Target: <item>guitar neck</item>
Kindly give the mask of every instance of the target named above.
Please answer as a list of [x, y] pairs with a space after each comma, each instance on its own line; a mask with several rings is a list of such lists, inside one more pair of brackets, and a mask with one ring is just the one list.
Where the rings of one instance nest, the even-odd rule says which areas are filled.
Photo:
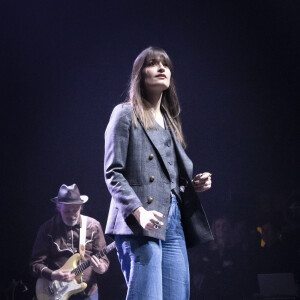
[[[116, 246], [115, 247], [115, 242], [113, 242], [106, 247], [96, 254], [95, 255], [98, 259], [102, 258], [104, 256], [114, 249]], [[89, 260], [85, 262], [84, 262], [81, 264], [76, 268], [71, 271], [71, 273], [75, 273], [73, 274], [77, 275], [81, 273], [87, 268], [91, 265], [91, 261]]]

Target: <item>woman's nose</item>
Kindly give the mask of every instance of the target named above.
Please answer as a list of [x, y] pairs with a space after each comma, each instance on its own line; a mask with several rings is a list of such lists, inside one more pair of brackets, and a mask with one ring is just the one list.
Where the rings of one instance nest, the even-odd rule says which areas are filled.
[[161, 61], [158, 66], [159, 66], [159, 71], [163, 71], [164, 72], [165, 71], [165, 67]]

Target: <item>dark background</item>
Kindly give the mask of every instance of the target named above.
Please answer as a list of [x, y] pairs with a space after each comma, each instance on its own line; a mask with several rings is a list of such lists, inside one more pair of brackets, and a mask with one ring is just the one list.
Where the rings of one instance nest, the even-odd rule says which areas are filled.
[[[254, 222], [260, 198], [287, 198], [298, 189], [299, 145], [299, 98], [300, 2], [296, 0], [190, 1], [95, 1], [60, 0], [56, 1], [7, 1], [1, 3], [1, 101], [2, 144], [1, 149], [1, 241], [1, 289], [6, 288], [12, 279], [23, 280], [31, 290], [33, 282], [28, 272], [28, 260], [38, 227], [54, 214], [54, 206], [48, 200], [56, 195], [61, 184], [77, 183], [82, 194], [88, 194], [90, 199], [85, 208], [85, 214], [95, 217], [105, 226], [110, 198], [104, 182], [103, 169], [104, 131], [113, 107], [124, 100], [133, 61], [139, 52], [150, 45], [160, 46], [167, 51], [175, 65], [174, 77], [181, 102], [183, 128], [188, 145], [187, 152], [194, 163], [195, 171], [210, 171], [213, 175], [213, 189], [201, 195], [209, 218], [228, 210], [236, 218], [246, 218]], [[111, 270], [100, 278], [101, 299], [121, 299], [124, 292], [124, 282], [113, 252]]]

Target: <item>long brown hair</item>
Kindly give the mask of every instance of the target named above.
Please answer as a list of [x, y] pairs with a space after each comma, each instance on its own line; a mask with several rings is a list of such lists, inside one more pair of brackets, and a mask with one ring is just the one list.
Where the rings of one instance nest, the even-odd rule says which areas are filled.
[[[155, 129], [155, 121], [150, 104], [146, 99], [146, 95], [143, 80], [143, 76], [142, 71], [150, 60], [159, 58], [162, 61], [168, 66], [171, 72], [170, 84], [169, 88], [164, 91], [163, 92], [161, 104], [168, 118], [168, 122], [174, 131], [177, 139], [185, 149], [186, 145], [183, 135], [180, 118], [179, 116], [180, 112], [180, 107], [173, 77], [173, 65], [168, 55], [163, 49], [156, 47], [148, 47], [138, 55], [134, 62], [132, 70], [130, 83], [128, 91], [127, 101], [132, 104], [138, 116], [146, 129]], [[133, 113], [133, 122], [137, 127], [137, 119]]]

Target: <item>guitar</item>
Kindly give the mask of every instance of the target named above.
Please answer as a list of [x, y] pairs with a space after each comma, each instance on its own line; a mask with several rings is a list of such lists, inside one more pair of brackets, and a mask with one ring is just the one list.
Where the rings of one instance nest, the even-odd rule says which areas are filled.
[[[84, 262], [78, 266], [77, 265], [80, 258], [80, 254], [76, 253], [70, 257], [64, 265], [59, 270], [66, 269], [72, 270], [71, 273], [75, 274], [75, 279], [70, 282], [61, 282], [57, 280], [51, 281], [44, 278], [38, 278], [36, 285], [36, 295], [38, 300], [67, 300], [71, 295], [76, 294], [82, 291], [87, 287], [87, 283], [77, 283], [77, 279], [78, 281], [82, 275], [82, 272], [91, 265], [90, 260]], [[115, 248], [115, 242], [114, 241], [95, 255], [99, 259], [104, 256]]]

